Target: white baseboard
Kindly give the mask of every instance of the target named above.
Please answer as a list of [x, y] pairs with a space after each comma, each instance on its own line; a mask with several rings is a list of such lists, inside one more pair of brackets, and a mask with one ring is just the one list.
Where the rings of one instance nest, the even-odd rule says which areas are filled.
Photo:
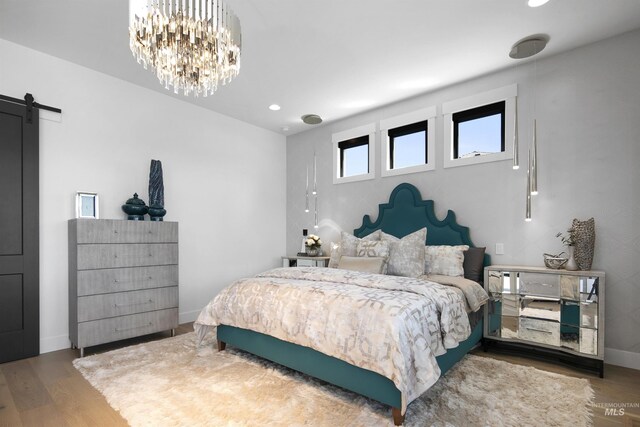
[[40, 353], [46, 353], [59, 350], [66, 349], [71, 347], [71, 345], [68, 334], [51, 337], [45, 337], [40, 339]]
[[179, 313], [179, 322], [180, 324], [192, 322], [196, 320], [198, 316], [201, 311], [201, 309], [193, 311]]
[[605, 363], [611, 364], [624, 367], [633, 369], [640, 370], [640, 353], [626, 351], [610, 348], [605, 348]]

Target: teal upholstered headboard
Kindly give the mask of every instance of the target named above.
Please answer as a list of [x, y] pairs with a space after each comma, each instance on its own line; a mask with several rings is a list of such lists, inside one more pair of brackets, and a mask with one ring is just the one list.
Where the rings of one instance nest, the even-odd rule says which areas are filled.
[[[395, 188], [390, 195], [389, 202], [379, 205], [378, 219], [373, 223], [369, 215], [364, 215], [362, 226], [354, 230], [354, 236], [363, 237], [378, 229], [400, 238], [424, 227], [428, 229], [426, 244], [431, 245], [467, 245], [475, 247], [469, 236], [469, 228], [457, 224], [454, 211], [449, 210], [445, 218], [440, 221], [434, 214], [434, 200], [423, 200], [418, 189], [409, 183], [402, 183]], [[484, 265], [490, 265], [490, 256], [485, 254]]]

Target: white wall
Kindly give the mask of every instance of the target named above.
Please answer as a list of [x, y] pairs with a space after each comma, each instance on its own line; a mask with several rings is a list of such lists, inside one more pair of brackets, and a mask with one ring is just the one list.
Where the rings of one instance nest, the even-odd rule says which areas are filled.
[[[377, 218], [379, 203], [386, 202], [392, 189], [401, 182], [408, 182], [418, 187], [423, 197], [435, 201], [436, 213], [443, 219], [447, 209], [455, 210], [459, 223], [471, 227], [471, 238], [477, 246], [486, 246], [494, 264], [519, 264], [542, 265], [542, 252], [558, 253], [562, 250], [561, 242], [555, 236], [558, 231], [566, 231], [574, 217], [582, 219], [595, 218], [597, 235], [593, 268], [607, 271], [605, 361], [640, 368], [640, 238], [640, 31], [636, 31], [539, 61], [535, 80], [533, 63], [524, 64], [289, 137], [287, 141], [287, 251], [292, 254], [299, 250], [301, 229], [313, 227], [313, 212], [304, 214], [305, 164], [311, 164], [314, 150], [318, 153], [320, 235], [326, 241], [336, 240], [339, 229], [350, 231], [360, 226], [365, 213]], [[526, 167], [514, 172], [509, 161], [443, 169], [443, 139], [442, 103], [514, 83], [519, 85], [520, 160], [525, 167], [531, 132], [533, 97], [535, 93], [538, 125], [540, 194], [533, 199], [533, 223], [524, 223]], [[403, 176], [381, 178], [379, 173], [375, 180], [333, 185], [332, 180], [332, 151], [331, 134], [433, 105], [439, 106], [436, 127], [436, 170]], [[494, 254], [495, 243], [504, 243], [506, 254], [499, 256]], [[379, 154], [375, 170], [382, 170]]]
[[68, 347], [68, 311], [67, 220], [74, 217], [75, 195], [77, 190], [99, 192], [101, 218], [125, 218], [120, 206], [136, 191], [148, 202], [148, 176], [150, 159], [161, 159], [164, 172], [166, 220], [180, 222], [180, 322], [194, 320], [200, 310], [214, 295], [231, 281], [278, 265], [285, 248], [286, 164], [286, 144], [283, 136], [134, 85], [74, 64], [0, 39], [0, 93], [18, 98], [30, 91], [38, 102], [61, 108], [64, 112], [59, 118], [51, 114], [46, 115], [60, 122], [40, 119], [40, 297], [41, 353]]

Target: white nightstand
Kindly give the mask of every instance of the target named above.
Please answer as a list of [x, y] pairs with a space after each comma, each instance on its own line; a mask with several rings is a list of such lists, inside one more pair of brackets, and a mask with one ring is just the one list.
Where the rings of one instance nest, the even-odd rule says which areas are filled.
[[328, 266], [329, 261], [330, 257], [322, 256], [309, 257], [303, 256], [282, 256], [282, 267], [324, 267]]

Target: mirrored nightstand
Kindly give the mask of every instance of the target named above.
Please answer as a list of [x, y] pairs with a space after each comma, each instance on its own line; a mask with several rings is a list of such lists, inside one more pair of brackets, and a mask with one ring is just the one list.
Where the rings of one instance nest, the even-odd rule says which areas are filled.
[[505, 266], [490, 266], [485, 269], [485, 289], [491, 298], [485, 307], [484, 336], [485, 348], [493, 346], [549, 357], [563, 363], [595, 371], [603, 377], [604, 343], [604, 317], [605, 273], [601, 271], [577, 271], [555, 270], [541, 267]]

